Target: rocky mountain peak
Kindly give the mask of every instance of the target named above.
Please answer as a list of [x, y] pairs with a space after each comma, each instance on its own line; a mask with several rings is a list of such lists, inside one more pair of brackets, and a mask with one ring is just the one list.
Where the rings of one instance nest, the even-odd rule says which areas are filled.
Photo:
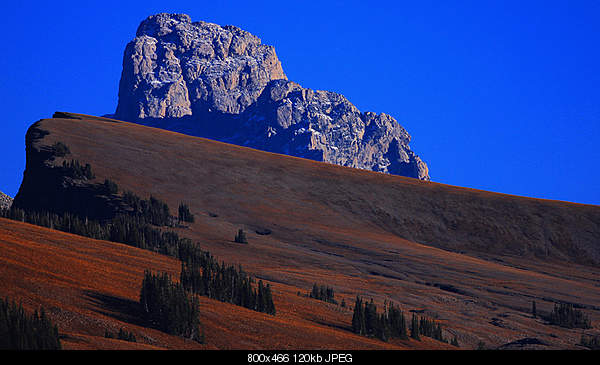
[[0, 209], [8, 209], [11, 207], [13, 200], [14, 199], [5, 194], [0, 191]]
[[219, 25], [206, 22], [192, 22], [188, 15], [163, 13], [148, 17], [138, 28], [135, 39], [126, 46], [119, 92], [119, 102], [116, 113], [118, 117], [127, 120], [151, 118], [176, 118], [203, 112], [239, 113], [256, 100], [267, 83], [272, 80], [286, 78], [273, 47], [262, 44], [259, 38], [236, 27]]
[[143, 36], [145, 35], [153, 37], [162, 37], [174, 31], [177, 27], [184, 28], [188, 24], [192, 24], [191, 18], [185, 14], [175, 14], [162, 13], [150, 16], [140, 23], [135, 36]]
[[359, 168], [429, 180], [427, 165], [409, 148], [410, 136], [391, 115], [368, 112], [362, 113], [342, 95], [331, 91], [311, 90], [287, 79], [273, 47], [262, 43], [258, 37], [235, 26], [223, 26], [201, 21], [193, 22], [188, 15], [160, 13], [146, 18], [139, 26], [135, 37], [125, 48], [116, 118], [269, 151]]

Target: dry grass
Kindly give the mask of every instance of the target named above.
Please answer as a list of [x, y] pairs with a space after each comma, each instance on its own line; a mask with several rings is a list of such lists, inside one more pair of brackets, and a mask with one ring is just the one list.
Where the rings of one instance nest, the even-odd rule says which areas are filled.
[[[579, 303], [597, 326], [600, 315], [600, 288], [595, 267], [581, 265], [581, 254], [599, 254], [600, 207], [509, 196], [336, 166], [239, 147], [128, 123], [110, 121], [100, 118], [42, 120], [40, 126], [50, 132], [40, 143], [65, 142], [81, 162], [91, 164], [99, 182], [110, 177], [122, 188], [146, 197], [151, 194], [167, 202], [174, 211], [182, 200], [188, 203], [197, 220], [188, 228], [179, 230], [180, 235], [192, 238], [224, 262], [242, 264], [247, 271], [272, 284], [278, 313], [276, 318], [203, 299], [208, 344], [201, 348], [353, 348], [372, 349], [395, 348], [439, 348], [436, 341], [385, 343], [352, 335], [349, 330], [352, 312], [335, 306], [296, 296], [298, 291], [307, 292], [314, 282], [334, 287], [337, 299], [353, 305], [355, 296], [373, 297], [379, 305], [390, 299], [407, 311], [418, 310], [443, 322], [449, 337], [456, 335], [463, 348], [474, 348], [480, 340], [493, 347], [526, 337], [535, 337], [547, 343], [542, 348], [576, 348], [582, 332], [549, 326], [528, 314], [534, 299], [539, 311], [551, 311], [554, 300]], [[33, 304], [49, 303], [55, 316], [69, 312], [59, 324], [78, 341], [68, 341], [70, 348], [112, 346], [110, 340], [95, 341], [109, 323], [114, 329], [121, 325], [133, 330], [150, 345], [167, 348], [184, 348], [198, 345], [117, 319], [106, 313], [106, 304], [89, 298], [88, 291], [134, 302], [145, 267], [177, 274], [179, 266], [174, 260], [131, 248], [1, 221], [4, 269], [10, 279], [0, 285], [0, 294], [12, 294]], [[239, 245], [232, 241], [239, 227], [247, 230], [249, 245]], [[273, 233], [259, 236], [255, 231], [267, 228]], [[15, 237], [7, 240], [4, 233], [13, 230]]]
[[[434, 341], [397, 343], [387, 343], [354, 335], [348, 329], [349, 312], [318, 301], [297, 297], [297, 288], [273, 283], [275, 293], [274, 300], [279, 313], [275, 317], [201, 297], [201, 320], [206, 332], [206, 344], [199, 344], [146, 327], [140, 320], [136, 306], [145, 268], [167, 272], [177, 279], [180, 265], [176, 260], [150, 252], [115, 243], [89, 239], [23, 223], [0, 219], [0, 275], [3, 279], [0, 283], [0, 295], [20, 301], [29, 312], [43, 306], [63, 337], [62, 344], [65, 349], [366, 349], [438, 348], [445, 346]], [[136, 343], [104, 338], [105, 331], [116, 332], [122, 328], [134, 333], [137, 339]]]

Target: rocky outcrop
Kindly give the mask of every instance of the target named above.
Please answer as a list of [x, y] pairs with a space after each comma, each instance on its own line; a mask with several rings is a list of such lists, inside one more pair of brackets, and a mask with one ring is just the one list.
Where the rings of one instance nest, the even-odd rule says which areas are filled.
[[0, 209], [8, 209], [11, 207], [13, 200], [11, 197], [1, 192], [0, 193]]
[[352, 167], [430, 180], [427, 165], [409, 148], [410, 136], [391, 115], [360, 111], [342, 95], [334, 92], [307, 89], [287, 79], [273, 47], [262, 44], [259, 38], [234, 26], [222, 26], [205, 22], [192, 22], [188, 15], [163, 13], [149, 17], [140, 24], [135, 37], [125, 48], [117, 109], [114, 118], [172, 130], [264, 150]]
[[12, 205], [13, 208], [19, 209], [30, 212], [65, 214], [65, 213], [97, 220], [104, 220], [112, 218], [122, 210], [120, 198], [105, 192], [101, 180], [97, 178], [74, 175], [72, 169], [62, 164], [62, 162], [75, 161], [79, 164], [76, 156], [72, 156], [68, 148], [62, 153], [58, 153], [55, 145], [47, 140], [48, 131], [40, 127], [41, 120], [30, 126], [25, 136], [26, 154], [26, 164], [22, 183]]
[[370, 112], [362, 113], [341, 94], [327, 91], [316, 91], [304, 88], [293, 82], [285, 80], [277, 80], [269, 83], [256, 103], [247, 109], [241, 118], [244, 122], [238, 129], [238, 134], [231, 137], [230, 142], [260, 149], [352, 167], [419, 178], [423, 180], [429, 180], [427, 165], [408, 147], [411, 138], [405, 129], [400, 126], [394, 118], [384, 113], [378, 114]]
[[273, 47], [262, 44], [259, 38], [234, 26], [221, 26], [205, 22], [192, 22], [187, 14], [158, 14], [148, 18], [140, 24], [135, 39], [126, 46], [119, 92], [119, 102], [116, 113], [122, 119], [175, 118], [205, 112], [217, 112], [238, 114], [255, 101], [269, 81], [286, 78]]

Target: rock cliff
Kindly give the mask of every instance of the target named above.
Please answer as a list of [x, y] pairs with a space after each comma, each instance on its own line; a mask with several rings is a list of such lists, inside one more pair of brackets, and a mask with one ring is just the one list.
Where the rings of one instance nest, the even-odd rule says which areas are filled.
[[0, 209], [8, 209], [11, 207], [13, 200], [11, 197], [1, 192], [0, 193]]
[[192, 22], [188, 15], [163, 13], [148, 17], [139, 26], [134, 39], [126, 47], [123, 60], [123, 69], [119, 89], [119, 99], [114, 118], [134, 122], [264, 150], [352, 167], [430, 180], [427, 165], [409, 148], [410, 136], [391, 115], [361, 112], [342, 95], [334, 92], [307, 89], [287, 79], [273, 47], [262, 44], [259, 38], [234, 26], [222, 26], [205, 22]]

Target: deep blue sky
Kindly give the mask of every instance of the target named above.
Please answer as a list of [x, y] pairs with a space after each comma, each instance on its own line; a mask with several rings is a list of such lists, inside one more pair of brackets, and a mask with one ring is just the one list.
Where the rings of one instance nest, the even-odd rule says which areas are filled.
[[58, 110], [97, 115], [115, 112], [124, 46], [133, 38], [139, 22], [157, 12], [186, 12], [192, 19], [239, 26], [274, 46], [288, 78], [306, 87], [342, 93], [362, 111], [384, 112], [395, 117], [413, 137], [412, 149], [428, 163], [432, 181], [518, 195], [600, 205], [599, 163], [600, 111], [600, 1], [455, 1], [377, 2], [378, 6], [362, 2], [270, 2], [168, 1], [123, 2], [106, 0], [89, 5], [82, 2], [29, 2], [23, 5], [4, 4], [2, 55], [0, 59], [0, 98], [2, 105], [0, 156], [0, 190], [14, 196], [18, 191], [25, 163], [24, 136], [30, 124]]

